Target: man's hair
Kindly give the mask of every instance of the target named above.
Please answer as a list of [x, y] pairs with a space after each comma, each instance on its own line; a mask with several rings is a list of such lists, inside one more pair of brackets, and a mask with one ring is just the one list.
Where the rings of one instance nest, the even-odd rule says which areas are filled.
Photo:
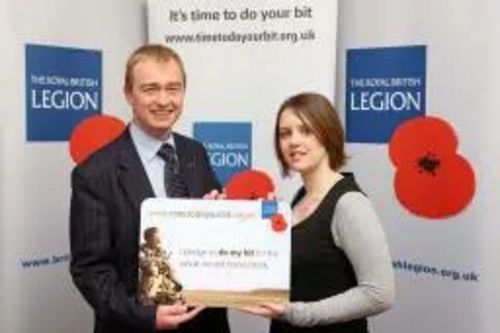
[[284, 101], [280, 107], [275, 121], [274, 142], [275, 150], [281, 169], [283, 175], [287, 177], [290, 173], [290, 169], [285, 160], [280, 148], [280, 133], [279, 129], [280, 122], [280, 118], [284, 110], [288, 109], [294, 112], [302, 121], [306, 125], [310, 127], [314, 135], [325, 148], [328, 154], [330, 167], [334, 170], [337, 170], [345, 164], [347, 157], [344, 148], [344, 131], [337, 112], [335, 108], [326, 97], [316, 93], [302, 93], [293, 96]]
[[166, 46], [158, 44], [147, 44], [138, 48], [132, 53], [128, 59], [126, 64], [125, 79], [125, 91], [131, 91], [133, 84], [133, 71], [136, 65], [141, 62], [145, 60], [153, 60], [160, 63], [165, 63], [171, 61], [175, 61], [179, 66], [181, 70], [183, 78], [183, 83], [185, 87], [187, 79], [183, 62], [180, 56], [177, 52], [170, 48]]

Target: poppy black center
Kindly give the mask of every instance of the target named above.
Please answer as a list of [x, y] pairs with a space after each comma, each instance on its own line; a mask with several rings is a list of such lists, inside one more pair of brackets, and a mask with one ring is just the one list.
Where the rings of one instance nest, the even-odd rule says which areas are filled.
[[426, 155], [418, 159], [418, 166], [420, 170], [420, 172], [425, 172], [430, 174], [434, 176], [435, 175], [437, 170], [440, 166], [440, 161], [437, 157], [437, 156], [429, 152]]

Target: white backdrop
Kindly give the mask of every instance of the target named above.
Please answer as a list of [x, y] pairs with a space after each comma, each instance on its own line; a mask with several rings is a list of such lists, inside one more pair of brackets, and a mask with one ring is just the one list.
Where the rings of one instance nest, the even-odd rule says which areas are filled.
[[[187, 105], [181, 121], [177, 127], [186, 133], [191, 133], [193, 122], [206, 121], [243, 121], [252, 123], [252, 167], [267, 171], [277, 183], [278, 195], [288, 201], [298, 188], [297, 180], [282, 182], [273, 150], [273, 134], [275, 117], [280, 104], [291, 95], [306, 91], [320, 92], [333, 100], [336, 60], [337, 1], [294, 0], [258, 1], [214, 1], [209, 3], [201, 0], [187, 2], [180, 0], [151, 0], [149, 4], [149, 41], [163, 43], [169, 40], [169, 45], [179, 51], [185, 61], [188, 74]], [[267, 332], [267, 321], [232, 311], [231, 318], [235, 333]], [[204, 42], [187, 40], [206, 34], [213, 35], [219, 33], [239, 41], [216, 41]], [[268, 39], [243, 42], [248, 34], [275, 36]], [[225, 19], [224, 12], [234, 12], [235, 19]], [[247, 18], [249, 12], [255, 13], [255, 19]], [[274, 18], [270, 19], [271, 12], [280, 13]], [[314, 38], [309, 38], [308, 31], [313, 31]], [[203, 15], [211, 19], [196, 19]], [[303, 32], [305, 39], [299, 39]], [[300, 37], [295, 42], [293, 36]]]
[[[186, 109], [177, 127], [187, 133], [191, 133], [193, 121], [236, 121], [253, 122], [253, 167], [267, 171], [277, 180], [281, 179], [274, 154], [272, 142], [275, 116], [280, 105], [288, 96], [305, 91], [314, 91], [322, 93], [332, 99], [334, 94], [336, 55], [337, 1], [288, 0], [262, 1], [251, 3], [247, 1], [215, 1], [210, 3], [200, 0], [187, 2], [179, 0], [158, 1], [154, 0], [150, 2], [149, 19], [149, 41], [163, 43], [166, 39], [217, 33], [227, 34], [274, 33], [284, 36], [269, 41], [241, 42], [172, 42], [168, 44], [178, 50], [185, 61], [188, 74], [188, 81]], [[181, 9], [188, 14], [201, 10], [205, 12], [222, 13], [227, 10], [238, 14], [236, 20], [224, 20], [222, 14], [220, 20], [204, 21], [194, 21], [190, 19], [179, 23], [170, 19], [170, 12]], [[294, 182], [280, 182], [279, 192], [285, 198], [289, 198], [297, 188]], [[269, 10], [290, 11], [287, 18], [263, 19], [261, 13]], [[314, 38], [295, 42], [288, 36], [310, 31], [314, 31]], [[310, 9], [310, 17], [294, 17], [294, 8], [306, 11]], [[254, 20], [241, 18], [247, 10], [257, 12]]]
[[427, 114], [444, 118], [453, 125], [460, 140], [459, 152], [468, 159], [476, 172], [476, 194], [471, 203], [461, 214], [448, 219], [435, 221], [414, 216], [398, 203], [392, 185], [394, 169], [389, 160], [387, 145], [349, 144], [352, 159], [350, 167], [356, 172], [360, 181], [375, 201], [386, 225], [395, 259], [463, 273], [475, 272], [479, 281], [454, 280], [448, 277], [397, 269], [397, 294], [395, 307], [386, 315], [379, 318], [376, 323], [377, 332], [435, 333], [440, 332], [466, 333], [470, 332], [495, 333], [500, 331], [500, 324], [497, 319], [500, 297], [496, 291], [500, 275], [499, 255], [500, 245], [498, 238], [500, 234], [498, 199], [500, 180], [497, 168], [500, 152], [496, 147], [500, 117], [498, 112], [500, 65], [498, 61], [500, 53], [500, 22], [496, 17], [500, 10], [500, 3], [492, 0], [423, 1], [411, 0], [386, 0], [372, 1], [350, 0], [339, 4], [339, 33], [336, 102], [344, 110], [346, 49], [416, 45], [427, 45]]
[[[386, 145], [350, 144], [349, 149], [352, 157], [350, 167], [377, 205], [387, 230], [395, 258], [463, 272], [475, 272], [479, 277], [478, 282], [457, 281], [447, 278], [403, 270], [397, 270], [397, 299], [394, 309], [375, 321], [374, 332], [436, 333], [445, 331], [459, 333], [498, 333], [500, 328], [496, 315], [500, 306], [500, 297], [495, 284], [500, 280], [499, 206], [496, 199], [500, 191], [500, 175], [497, 169], [500, 153], [497, 148], [499, 116], [500, 41], [498, 37], [500, 4], [494, 0], [457, 0], [452, 2], [407, 0], [339, 1], [338, 48], [335, 52], [337, 8], [334, 1], [273, 1], [272, 6], [292, 7], [297, 4], [312, 8], [313, 19], [276, 21], [275, 29], [284, 22], [287, 30], [308, 29], [307, 24], [318, 33], [313, 43], [256, 43], [237, 46], [220, 44], [174, 45], [186, 59], [189, 81], [186, 116], [179, 125], [181, 130], [190, 134], [192, 120], [220, 120], [228, 112], [234, 121], [254, 121], [253, 166], [269, 170], [279, 179], [274, 157], [270, 152], [273, 117], [280, 102], [289, 95], [304, 90], [315, 90], [333, 98], [334, 88], [338, 108], [344, 109], [345, 67], [345, 51], [352, 48], [427, 45], [427, 114], [441, 116], [451, 122], [460, 138], [460, 151], [475, 168], [477, 191], [472, 203], [458, 216], [439, 222], [413, 216], [398, 203], [392, 188], [393, 168], [388, 158]], [[130, 51], [146, 39], [145, 1], [128, 0], [88, 1], [47, 0], [42, 2], [1, 0], [0, 5], [0, 53], [4, 69], [0, 79], [2, 104], [0, 118], [0, 332], [90, 332], [92, 323], [90, 312], [70, 282], [66, 263], [24, 269], [20, 263], [58, 256], [64, 257], [68, 252], [67, 228], [70, 162], [67, 143], [25, 143], [24, 44], [33, 43], [103, 50], [103, 112], [129, 119], [129, 111], [121, 92], [124, 62]], [[266, 322], [232, 313], [235, 333], [265, 332]], [[280, 183], [280, 195], [287, 199], [296, 186], [295, 182]], [[200, 5], [201, 1], [182, 2], [177, 0], [171, 2], [186, 10]], [[204, 3], [203, 8], [223, 6], [238, 8], [234, 1], [220, 1], [215, 4]], [[245, 5], [257, 9], [269, 6], [268, 2], [252, 2]], [[250, 29], [244, 22], [234, 25], [235, 29]], [[215, 23], [204, 23], [211, 29], [216, 29]], [[213, 68], [220, 65], [224, 69], [216, 73]], [[261, 151], [256, 144], [268, 147]]]
[[[68, 241], [69, 175], [73, 164], [69, 155], [67, 142], [26, 142], [25, 67], [25, 43], [101, 50], [103, 59], [103, 112], [118, 114], [128, 118], [128, 109], [122, 94], [122, 86], [125, 60], [130, 51], [145, 41], [145, 6], [143, 1], [130, 0], [86, 1], [50, 0], [40, 1], [18, 0], [14, 1], [0, 0], [0, 50], [3, 68], [0, 77], [2, 107], [0, 111], [0, 274], [0, 297], [1, 301], [0, 318], [0, 331], [12, 333], [37, 332], [43, 333], [64, 332], [92, 332], [91, 312], [72, 284], [68, 271]], [[53, 262], [54, 255], [62, 259], [59, 263]], [[23, 263], [33, 266], [24, 268]]]

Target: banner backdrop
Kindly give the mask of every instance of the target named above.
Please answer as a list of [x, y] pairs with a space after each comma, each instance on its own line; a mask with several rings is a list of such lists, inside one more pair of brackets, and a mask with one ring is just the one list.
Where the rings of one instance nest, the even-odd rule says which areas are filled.
[[41, 1], [0, 1], [0, 49], [3, 68], [0, 80], [2, 105], [0, 114], [0, 331], [12, 333], [36, 332], [43, 333], [64, 332], [91, 333], [93, 319], [88, 307], [71, 282], [68, 270], [69, 251], [68, 244], [69, 179], [72, 166], [67, 140], [74, 126], [81, 120], [93, 114], [112, 113], [128, 118], [127, 108], [122, 92], [125, 59], [131, 51], [145, 40], [144, 3], [134, 0], [84, 1], [51, 0]]
[[[335, 99], [348, 128], [350, 167], [377, 206], [390, 239], [397, 276], [397, 300], [393, 310], [374, 321], [374, 332], [420, 332], [497, 333], [500, 329], [496, 314], [500, 306], [500, 294], [494, 291], [500, 278], [499, 206], [500, 176], [497, 170], [500, 150], [493, 148], [498, 140], [498, 80], [500, 76], [499, 3], [492, 0], [463, 0], [439, 2], [409, 0], [345, 1], [339, 4], [338, 49], [336, 53], [337, 1], [198, 1], [163, 0], [149, 3], [149, 40], [166, 43], [178, 49], [187, 62], [188, 88], [186, 111], [178, 128], [203, 140], [223, 181], [242, 168], [253, 167], [269, 171], [276, 180], [280, 179], [271, 144], [275, 112], [284, 98], [301, 91], [317, 91]], [[4, 67], [0, 79], [2, 106], [0, 113], [0, 332], [90, 332], [92, 323], [91, 313], [69, 279], [67, 228], [70, 171], [73, 165], [69, 157], [67, 137], [75, 118], [86, 112], [90, 114], [109, 113], [128, 120], [130, 114], [121, 92], [124, 62], [129, 52], [145, 40], [144, 1], [129, 0], [95, 1], [48, 0], [41, 2], [22, 0], [0, 2], [0, 50]], [[434, 142], [453, 142], [453, 161], [462, 161], [443, 177], [439, 167], [445, 164], [441, 157], [412, 143], [391, 142], [394, 133], [418, 116], [426, 116], [443, 131]], [[414, 199], [404, 186], [415, 186], [416, 175], [403, 179], [403, 189], [396, 182], [401, 144], [418, 157], [416, 170], [445, 180], [445, 192], [424, 183], [423, 198]], [[232, 312], [233, 332], [266, 332], [266, 322]], [[425, 138], [436, 134], [416, 126], [399, 131], [398, 137]], [[288, 200], [298, 184], [294, 181], [278, 182], [279, 196]], [[71, 67], [75, 54], [83, 56], [95, 65]], [[31, 121], [39, 112], [49, 118]], [[441, 217], [429, 216], [429, 207]]]
[[[317, 91], [333, 99], [336, 40], [337, 3], [305, 0], [258, 1], [250, 3], [246, 1], [174, 1], [149, 0], [148, 21], [150, 42], [165, 43], [178, 51], [185, 61], [188, 74], [187, 105], [178, 128], [190, 134], [194, 123], [204, 131], [194, 131], [194, 136], [204, 140], [212, 160], [222, 180], [227, 180], [232, 173], [227, 169], [232, 167], [236, 172], [243, 162], [246, 168], [253, 167], [266, 170], [278, 181], [280, 177], [272, 146], [274, 119], [281, 102], [291, 95], [306, 91]], [[238, 138], [232, 143], [224, 134], [243, 123], [251, 126], [250, 137]], [[239, 152], [246, 147], [251, 147], [251, 160], [234, 158], [230, 153]], [[292, 181], [279, 186], [286, 197], [291, 190], [296, 188]]]
[[[288, 201], [299, 186], [296, 181], [282, 181], [273, 150], [273, 135], [275, 116], [280, 105], [289, 96], [305, 91], [322, 93], [333, 100], [336, 60], [337, 1], [290, 0], [268, 1], [214, 1], [150, 0], [148, 10], [149, 42], [165, 43], [177, 50], [184, 59], [187, 70], [187, 102], [185, 110], [177, 129], [194, 136], [204, 142], [220, 180], [224, 182], [243, 167], [266, 170], [278, 184], [278, 195]], [[267, 332], [267, 323], [254, 317], [248, 317], [233, 311], [230, 316], [237, 333]], [[239, 133], [230, 136], [225, 133]]]
[[[336, 101], [343, 113], [347, 128], [352, 169], [367, 192], [376, 203], [389, 235], [397, 278], [396, 304], [390, 312], [376, 320], [376, 332], [434, 333], [441, 332], [467, 333], [471, 332], [500, 333], [500, 324], [497, 318], [500, 301], [497, 285], [500, 278], [499, 206], [496, 202], [500, 191], [500, 175], [497, 169], [500, 153], [497, 148], [500, 100], [498, 90], [500, 43], [498, 37], [500, 4], [495, 1], [460, 0], [451, 2], [385, 0], [373, 1], [351, 0], [339, 4], [339, 40]], [[403, 156], [414, 156], [401, 165]], [[411, 121], [424, 115], [425, 121]]]

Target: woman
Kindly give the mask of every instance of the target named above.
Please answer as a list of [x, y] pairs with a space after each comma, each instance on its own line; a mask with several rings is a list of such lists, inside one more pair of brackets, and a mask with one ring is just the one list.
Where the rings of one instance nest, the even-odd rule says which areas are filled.
[[394, 296], [394, 278], [390, 255], [384, 233], [370, 201], [362, 192], [352, 176], [346, 176], [338, 172], [347, 159], [344, 149], [344, 132], [336, 110], [326, 98], [317, 94], [300, 94], [290, 98], [283, 103], [279, 110], [275, 127], [275, 150], [284, 175], [288, 176], [291, 171], [299, 172], [304, 185], [298, 192], [292, 204], [295, 222], [292, 232], [292, 257], [291, 302], [287, 304], [264, 304], [259, 307], [246, 308], [246, 311], [272, 318], [271, 333], [300, 332], [359, 333], [368, 331], [366, 318], [390, 309]]

